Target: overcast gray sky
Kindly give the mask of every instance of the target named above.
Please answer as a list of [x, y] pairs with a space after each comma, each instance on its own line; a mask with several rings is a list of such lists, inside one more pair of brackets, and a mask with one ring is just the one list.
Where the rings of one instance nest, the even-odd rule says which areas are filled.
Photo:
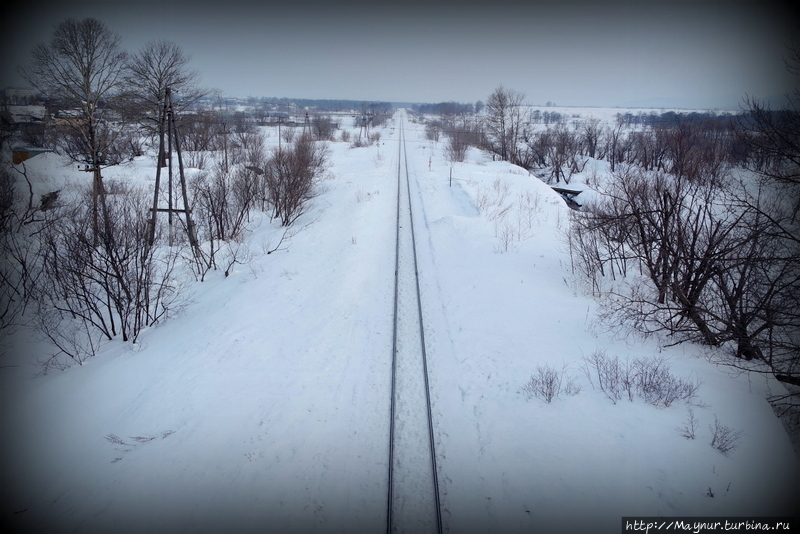
[[3, 8], [0, 86], [25, 86], [15, 72], [15, 65], [26, 62], [35, 43], [48, 41], [54, 25], [67, 18], [96, 17], [121, 36], [124, 49], [135, 51], [148, 40], [165, 38], [177, 43], [192, 56], [192, 66], [202, 74], [202, 84], [231, 96], [262, 96], [424, 102], [484, 100], [499, 83], [526, 93], [530, 104], [605, 106], [663, 106], [717, 108], [737, 106], [746, 94], [768, 99], [790, 91], [797, 81], [784, 71], [785, 45], [800, 32], [789, 4], [772, 0], [687, 1], [605, 0], [529, 1], [485, 0], [481, 2], [391, 1], [350, 2], [310, 1], [263, 2], [233, 0], [157, 1], [13, 0]]

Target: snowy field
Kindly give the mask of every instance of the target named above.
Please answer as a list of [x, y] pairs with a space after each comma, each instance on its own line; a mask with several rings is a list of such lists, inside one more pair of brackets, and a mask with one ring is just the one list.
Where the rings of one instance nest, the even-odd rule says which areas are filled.
[[[215, 273], [201, 283], [190, 280], [191, 300], [181, 315], [143, 333], [137, 345], [111, 342], [84, 365], [42, 375], [33, 363], [51, 350], [22, 329], [5, 343], [0, 372], [2, 497], [0, 522], [15, 529], [44, 532], [385, 532], [394, 254], [399, 129], [396, 122], [404, 119], [415, 218], [444, 528], [448, 532], [619, 532], [621, 516], [787, 516], [797, 510], [800, 465], [787, 435], [764, 397], [778, 386], [710, 364], [705, 350], [691, 344], [662, 349], [656, 341], [615, 340], [595, 324], [595, 304], [572, 277], [568, 251], [561, 238], [569, 223], [569, 209], [559, 195], [524, 170], [470, 149], [465, 163], [454, 164], [452, 187], [443, 142], [426, 141], [424, 129], [400, 112], [381, 131], [380, 145], [353, 149], [348, 143], [329, 142], [333, 166], [310, 210], [295, 225], [290, 239], [271, 255], [262, 254], [276, 244], [283, 230], [265, 219], [246, 240], [254, 257], [229, 275]], [[637, 398], [613, 403], [590, 383], [580, 366], [599, 349], [623, 359], [665, 357], [674, 375], [701, 382], [692, 408], [698, 421], [695, 440], [681, 436], [689, 414], [683, 401], [660, 409]], [[88, 176], [53, 154], [44, 154], [27, 162], [43, 192], [88, 183]], [[520, 390], [541, 364], [563, 369], [580, 391], [547, 403]], [[104, 172], [106, 177], [154, 186], [154, 158], [144, 157]], [[727, 456], [710, 446], [713, 419], [743, 433], [738, 447]], [[502, 218], [493, 209], [501, 204], [512, 206]], [[620, 110], [598, 110], [604, 120]]]

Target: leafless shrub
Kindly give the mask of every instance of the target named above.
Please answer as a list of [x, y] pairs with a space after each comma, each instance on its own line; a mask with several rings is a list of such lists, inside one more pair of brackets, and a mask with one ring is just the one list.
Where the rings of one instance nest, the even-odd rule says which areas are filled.
[[369, 146], [370, 144], [369, 140], [364, 136], [359, 136], [357, 137], [353, 136], [350, 144], [351, 148], [360, 148]]
[[224, 245], [223, 263], [224, 269], [224, 276], [227, 277], [233, 272], [233, 268], [237, 265], [248, 265], [253, 260], [254, 255], [247, 241], [227, 241]]
[[695, 439], [696, 431], [698, 422], [693, 410], [692, 406], [688, 406], [687, 409], [688, 416], [688, 420], [684, 422], [684, 426], [678, 429], [682, 436], [688, 439]]
[[518, 195], [516, 203], [507, 201], [510, 194], [510, 184], [505, 180], [499, 177], [493, 181], [492, 186], [479, 186], [476, 193], [475, 206], [493, 225], [497, 241], [494, 248], [495, 252], [504, 253], [511, 249], [514, 244], [528, 238], [539, 204], [539, 197], [528, 191]]
[[663, 358], [658, 357], [649, 359], [637, 359], [632, 362], [633, 368], [636, 392], [644, 400], [652, 405], [667, 407], [678, 400], [691, 401], [696, 394], [699, 384], [688, 379], [680, 379], [671, 374], [668, 366]]
[[16, 209], [18, 201], [14, 178], [8, 170], [4, 168], [0, 168], [0, 230], [3, 234], [12, 230], [15, 225], [17, 216]]
[[332, 141], [334, 138], [335, 132], [338, 126], [331, 118], [329, 115], [315, 115], [312, 120], [312, 130], [317, 141]]
[[593, 387], [596, 381], [599, 389], [614, 403], [625, 397], [631, 402], [637, 396], [647, 402], [656, 406], [668, 407], [677, 400], [691, 401], [696, 395], [700, 384], [687, 379], [680, 379], [671, 374], [667, 365], [662, 358], [638, 358], [631, 361], [622, 362], [618, 356], [610, 356], [604, 351], [598, 350], [584, 358], [583, 370]]
[[20, 142], [28, 146], [54, 148], [56, 139], [53, 138], [54, 130], [50, 127], [46, 126], [42, 123], [22, 124], [17, 129]]
[[106, 440], [115, 445], [129, 445], [122, 439], [118, 436], [114, 434], [110, 434], [105, 437]]
[[567, 395], [572, 396], [579, 394], [582, 390], [582, 385], [577, 382], [577, 378], [573, 376], [565, 376], [567, 382], [563, 386], [563, 390]]
[[242, 255], [237, 253], [249, 226], [251, 212], [258, 200], [264, 196], [264, 187], [263, 178], [259, 174], [260, 168], [253, 166], [238, 166], [227, 174], [222, 167], [218, 167], [214, 173], [202, 173], [196, 176], [191, 183], [191, 189], [193, 194], [194, 218], [197, 225], [198, 236], [202, 244], [199, 248], [199, 257], [195, 258], [199, 277], [202, 281], [209, 270], [223, 269], [227, 274], [233, 265], [241, 262]]
[[231, 137], [231, 142], [232, 146], [246, 152], [250, 150], [255, 146], [259, 144], [263, 146], [261, 133], [258, 130], [254, 123], [240, 119], [234, 125]]
[[521, 391], [529, 399], [536, 397], [540, 398], [549, 404], [563, 392], [569, 395], [574, 395], [580, 392], [581, 388], [576, 382], [574, 377], [567, 377], [565, 367], [559, 371], [548, 365], [539, 365], [529, 381], [522, 386]]
[[267, 181], [265, 175], [266, 170], [269, 160], [265, 146], [265, 136], [263, 132], [259, 132], [253, 138], [245, 153], [241, 167], [236, 172], [245, 175], [247, 181], [252, 185], [252, 189], [244, 188], [255, 194], [254, 203], [262, 211], [267, 212], [270, 200]]
[[[38, 280], [41, 273], [41, 263], [38, 259], [39, 245], [40, 241], [36, 238], [37, 233], [51, 223], [54, 217], [44, 210], [43, 203], [38, 208], [34, 205], [34, 192], [31, 179], [24, 166], [13, 173], [6, 167], [0, 168], [0, 337], [10, 332], [23, 321], [27, 308], [33, 301]], [[23, 178], [27, 186], [27, 194], [23, 195], [15, 178]], [[50, 203], [51, 208], [56, 205], [55, 200]], [[57, 198], [58, 192], [53, 194]]]
[[525, 190], [519, 194], [516, 209], [516, 217], [519, 234], [523, 235], [532, 228], [536, 215], [540, 210], [541, 202], [541, 198], [538, 192], [533, 192], [529, 190]]
[[476, 197], [476, 206], [480, 212], [484, 214], [490, 222], [498, 219], [502, 219], [508, 213], [512, 206], [506, 203], [507, 198], [510, 193], [510, 186], [508, 182], [497, 176], [493, 182], [491, 187], [479, 187]]
[[308, 206], [308, 201], [315, 195], [315, 186], [321, 177], [324, 170], [328, 155], [326, 148], [312, 140], [309, 136], [300, 136], [290, 148], [274, 152], [265, 172], [273, 210], [272, 217], [280, 219], [282, 226], [290, 226], [299, 216], [303, 214]]
[[535, 396], [540, 398], [547, 403], [551, 403], [553, 399], [561, 393], [562, 374], [551, 367], [539, 365], [527, 383], [522, 388], [528, 399]]
[[284, 126], [281, 131], [281, 138], [284, 142], [288, 143], [292, 143], [295, 139], [296, 135], [295, 127], [291, 126]]
[[466, 156], [467, 150], [469, 148], [468, 137], [467, 133], [458, 128], [455, 128], [446, 130], [447, 142], [445, 149], [445, 154], [448, 161], [455, 162], [463, 162]]
[[111, 164], [118, 164], [127, 161], [133, 161], [136, 157], [144, 155], [144, 148], [142, 138], [138, 130], [131, 125], [116, 125], [112, 128], [116, 133], [110, 140], [102, 157], [106, 165]]
[[256, 184], [255, 173], [246, 169], [240, 169], [234, 172], [226, 173], [217, 168], [216, 172], [199, 174], [192, 180], [191, 185], [195, 215], [199, 228], [206, 239], [216, 241], [224, 241], [238, 238], [243, 230], [256, 195]]
[[743, 433], [742, 431], [737, 431], [720, 423], [716, 414], [714, 415], [714, 424], [708, 426], [712, 433], [711, 446], [727, 456], [735, 450], [738, 445]]
[[347, 130], [342, 130], [340, 136], [341, 141], [345, 143], [350, 143], [351, 135], [349, 131]]
[[37, 318], [40, 331], [56, 347], [57, 352], [43, 363], [45, 369], [65, 365], [60, 358], [63, 354], [76, 363], [82, 363], [95, 353], [101, 341], [121, 336], [123, 341], [135, 342], [142, 329], [162, 321], [182, 305], [180, 287], [173, 275], [178, 251], [164, 247], [148, 245], [148, 225], [146, 217], [148, 200], [142, 191], [126, 189], [118, 194], [107, 196], [97, 238], [93, 230], [92, 200], [89, 196], [59, 210], [58, 219], [41, 233], [43, 273], [37, 288]]
[[509, 251], [516, 240], [514, 225], [502, 219], [494, 220], [495, 236], [497, 240], [494, 247], [494, 251], [498, 253], [505, 253]]
[[201, 170], [206, 169], [210, 160], [210, 156], [208, 152], [202, 151], [183, 151], [182, 155], [185, 159], [186, 168], [195, 168]]
[[250, 123], [245, 123], [249, 125], [247, 131], [234, 132], [231, 139], [230, 143], [227, 143], [228, 149], [228, 159], [230, 167], [234, 167], [238, 165], [245, 165], [249, 158], [249, 154], [255, 145], [263, 149], [263, 140], [260, 132], [256, 131], [255, 126]]
[[439, 140], [442, 129], [441, 124], [437, 121], [433, 121], [426, 124], [425, 129], [425, 138], [434, 142], [438, 142]]
[[629, 367], [621, 362], [618, 356], [609, 357], [605, 351], [597, 350], [589, 356], [584, 358], [583, 370], [591, 385], [595, 387], [594, 381], [597, 380], [597, 387], [614, 403], [622, 399], [624, 394], [627, 390], [630, 399], [632, 400], [632, 379]]

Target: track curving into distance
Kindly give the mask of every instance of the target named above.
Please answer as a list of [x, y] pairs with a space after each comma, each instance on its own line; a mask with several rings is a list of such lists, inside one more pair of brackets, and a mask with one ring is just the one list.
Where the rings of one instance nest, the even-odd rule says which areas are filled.
[[410, 196], [410, 183], [403, 125], [401, 120], [399, 129], [396, 251], [391, 391], [387, 520], [387, 533], [442, 533], [442, 522], [427, 365], [427, 359], [413, 218]]

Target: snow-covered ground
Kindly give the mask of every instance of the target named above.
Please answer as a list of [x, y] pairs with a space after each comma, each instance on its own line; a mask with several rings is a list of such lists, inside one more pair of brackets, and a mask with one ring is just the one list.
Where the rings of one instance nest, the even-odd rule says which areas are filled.
[[[377, 147], [353, 148], [342, 142], [330, 143], [333, 167], [312, 207], [296, 224], [290, 241], [272, 255], [260, 254], [283, 233], [265, 220], [248, 238], [255, 257], [226, 278], [220, 273], [191, 286], [192, 300], [181, 315], [143, 333], [137, 346], [112, 341], [84, 365], [42, 376], [31, 362], [49, 350], [23, 330], [7, 341], [0, 371], [2, 524], [39, 531], [116, 532], [381, 532], [385, 529], [397, 171], [399, 128], [390, 120]], [[797, 504], [800, 465], [782, 426], [766, 402], [764, 378], [732, 374], [708, 362], [702, 349], [689, 345], [661, 349], [656, 342], [618, 341], [595, 327], [595, 304], [572, 278], [568, 252], [560, 237], [569, 223], [569, 210], [559, 195], [521, 169], [469, 149], [467, 162], [454, 165], [452, 187], [443, 144], [426, 141], [422, 124], [405, 124], [415, 218], [444, 527], [449, 532], [619, 532], [621, 516], [646, 515], [750, 516], [792, 514]], [[679, 430], [689, 418], [684, 402], [660, 409], [640, 400], [613, 403], [591, 385], [579, 366], [596, 349], [624, 358], [666, 357], [675, 375], [701, 381], [693, 410], [699, 422], [695, 440], [685, 439]], [[520, 392], [538, 365], [565, 369], [583, 387], [577, 395], [561, 395], [549, 404]], [[28, 168], [57, 187], [88, 178], [52, 153], [29, 160]], [[710, 446], [713, 418], [743, 433], [739, 447], [727, 457]], [[105, 171], [106, 177], [154, 183], [153, 158]], [[513, 206], [502, 218], [492, 209], [498, 198]]]

